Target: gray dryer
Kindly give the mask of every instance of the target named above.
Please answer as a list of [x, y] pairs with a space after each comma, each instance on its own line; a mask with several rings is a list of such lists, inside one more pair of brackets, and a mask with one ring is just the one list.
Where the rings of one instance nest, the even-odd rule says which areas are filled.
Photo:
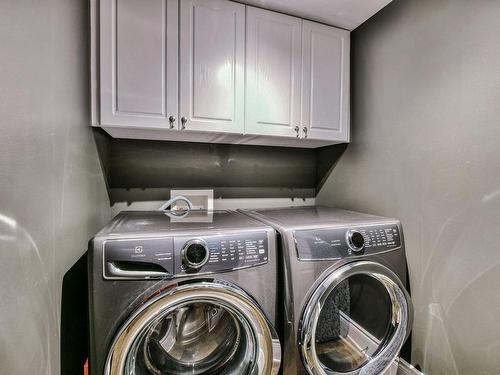
[[274, 227], [281, 236], [281, 270], [283, 277], [283, 333], [282, 342], [284, 347], [283, 364], [284, 374], [339, 375], [355, 374], [376, 375], [393, 370], [400, 351], [411, 330], [413, 314], [412, 303], [406, 289], [407, 271], [403, 234], [400, 221], [392, 219], [337, 209], [315, 206], [311, 207], [241, 211]]

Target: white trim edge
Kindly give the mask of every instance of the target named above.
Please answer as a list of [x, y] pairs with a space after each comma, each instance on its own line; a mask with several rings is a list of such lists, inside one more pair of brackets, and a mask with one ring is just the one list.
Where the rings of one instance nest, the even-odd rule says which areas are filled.
[[398, 371], [398, 375], [424, 375], [423, 373], [419, 371], [412, 365], [408, 363], [400, 357], [399, 362]]

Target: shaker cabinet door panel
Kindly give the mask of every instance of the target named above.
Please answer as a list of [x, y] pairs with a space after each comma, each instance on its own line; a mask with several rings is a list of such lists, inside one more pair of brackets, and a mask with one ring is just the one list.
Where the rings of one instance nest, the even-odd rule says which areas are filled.
[[285, 136], [297, 137], [296, 130], [300, 124], [301, 46], [301, 19], [277, 13], [251, 7], [247, 7], [247, 14], [246, 35], [247, 39], [246, 62], [246, 112], [245, 133], [250, 134]]
[[169, 116], [176, 116], [178, 105], [178, 76], [177, 72], [178, 50], [178, 6], [176, 0], [100, 0], [100, 75], [101, 125], [152, 128], [169, 128]]
[[243, 133], [244, 125], [244, 55], [245, 9], [244, 5], [224, 0], [181, 0], [180, 27], [180, 109], [179, 114], [186, 119], [185, 130]]
[[303, 135], [313, 139], [347, 141], [349, 134], [349, 32], [320, 24], [303, 20], [303, 84], [302, 107], [302, 127], [306, 129]]

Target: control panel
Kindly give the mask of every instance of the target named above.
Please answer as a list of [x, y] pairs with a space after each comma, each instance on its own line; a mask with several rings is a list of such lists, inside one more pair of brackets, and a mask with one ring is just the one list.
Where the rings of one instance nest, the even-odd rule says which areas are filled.
[[383, 224], [348, 228], [326, 228], [311, 230], [295, 230], [294, 234], [297, 251], [297, 255], [300, 260], [314, 260], [327, 259], [332, 260], [359, 255], [368, 255], [391, 250], [401, 247], [401, 242], [400, 233], [398, 225], [394, 224]]
[[267, 231], [260, 232], [247, 232], [243, 234], [227, 235], [210, 235], [204, 236], [148, 238], [107, 240], [104, 244], [103, 274], [106, 279], [139, 279], [170, 278], [192, 274], [200, 274], [220, 272], [266, 264], [269, 256]]
[[[190, 259], [194, 258], [195, 249], [190, 239], [186, 238], [175, 238], [174, 242], [175, 256], [175, 270], [176, 274], [186, 274], [198, 272], [218, 272], [263, 264], [268, 263], [268, 241], [266, 232], [249, 232], [243, 236], [240, 234], [234, 235], [212, 236], [207, 236], [197, 239], [197, 246], [203, 246], [203, 250], [198, 248], [196, 257], [197, 262], [193, 263]], [[201, 259], [205, 253], [207, 259]]]

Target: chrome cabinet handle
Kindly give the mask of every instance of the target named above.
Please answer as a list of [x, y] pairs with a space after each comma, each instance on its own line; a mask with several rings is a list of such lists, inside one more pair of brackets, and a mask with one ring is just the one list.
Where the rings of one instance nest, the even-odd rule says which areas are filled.
[[302, 130], [303, 130], [304, 136], [304, 138], [307, 138], [307, 127], [304, 126]]
[[183, 116], [181, 119], [181, 129], [184, 130], [186, 128], [187, 118]]
[[170, 129], [173, 129], [174, 128], [174, 124], [176, 120], [174, 116], [171, 116], [169, 117]]
[[295, 126], [294, 131], [295, 129], [296, 135], [297, 139], [299, 136], [299, 130], [300, 130], [299, 126]]

